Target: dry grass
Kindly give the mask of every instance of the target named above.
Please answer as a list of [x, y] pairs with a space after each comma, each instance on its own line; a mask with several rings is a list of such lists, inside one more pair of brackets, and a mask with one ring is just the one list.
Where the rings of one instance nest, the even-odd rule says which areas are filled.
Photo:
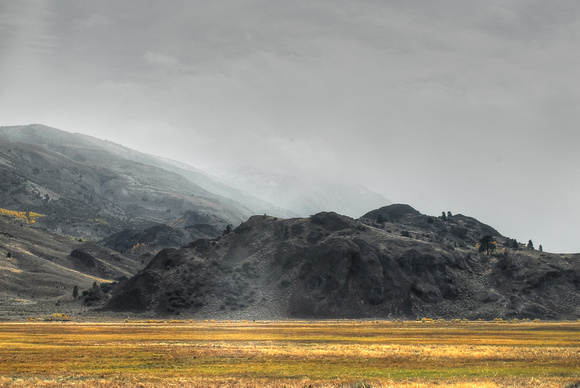
[[132, 386], [151, 387], [189, 386], [208, 387], [283, 387], [325, 386], [334, 387], [379, 386], [424, 387], [432, 386], [527, 387], [559, 387], [580, 380], [580, 323], [575, 323], [398, 322], [325, 321], [321, 322], [285, 321], [279, 322], [152, 322], [89, 323], [61, 322], [2, 323], [0, 329], [0, 381], [3, 386], [128, 387]]

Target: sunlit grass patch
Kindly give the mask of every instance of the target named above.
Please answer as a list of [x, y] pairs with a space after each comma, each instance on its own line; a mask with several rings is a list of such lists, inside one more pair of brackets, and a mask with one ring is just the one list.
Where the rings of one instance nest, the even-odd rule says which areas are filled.
[[182, 379], [182, 385], [203, 386], [200, 381], [260, 381], [267, 386], [305, 386], [295, 384], [306, 381], [325, 386], [367, 380], [378, 386], [389, 386], [387, 382], [440, 382], [476, 381], [487, 384], [496, 381], [518, 381], [522, 384], [535, 378], [558, 383], [580, 379], [580, 323], [544, 323], [522, 322], [506, 325], [488, 322], [430, 322], [426, 326], [423, 322], [335, 321], [312, 322], [304, 321], [263, 321], [257, 322], [225, 321], [127, 321], [112, 323], [0, 323], [0, 375], [14, 383], [17, 379], [41, 379], [43, 384], [72, 376], [87, 386], [113, 386], [132, 381], [161, 384]]

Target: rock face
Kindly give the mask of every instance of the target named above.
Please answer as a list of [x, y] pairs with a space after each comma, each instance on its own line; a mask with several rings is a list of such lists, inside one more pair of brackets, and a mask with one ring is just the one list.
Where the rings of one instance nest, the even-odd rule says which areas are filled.
[[[411, 318], [415, 317], [489, 319], [499, 317], [508, 318], [575, 319], [580, 316], [580, 257], [552, 254], [522, 249], [500, 249], [507, 240], [492, 228], [469, 217], [458, 215], [443, 219], [422, 215], [407, 205], [393, 205], [370, 213], [358, 220], [332, 213], [319, 213], [309, 218], [283, 220], [265, 216], [253, 216], [230, 233], [218, 239], [201, 239], [179, 249], [165, 249], [155, 256], [144, 270], [118, 286], [105, 309], [203, 317], [256, 319], [275, 318]], [[475, 248], [478, 239], [487, 234], [495, 235], [499, 248], [489, 257]], [[376, 223], [381, 212], [390, 222]]]

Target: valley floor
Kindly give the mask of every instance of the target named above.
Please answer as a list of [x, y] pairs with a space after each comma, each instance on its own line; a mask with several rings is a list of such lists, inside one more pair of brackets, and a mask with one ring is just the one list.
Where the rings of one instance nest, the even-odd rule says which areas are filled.
[[168, 321], [152, 320], [146, 321], [86, 322], [64, 321], [70, 317], [55, 315], [52, 321], [0, 322], [0, 386], [93, 387], [164, 387], [175, 386], [208, 387], [391, 387], [468, 386], [489, 387], [564, 387], [580, 381], [580, 322], [507, 322], [425, 321], [409, 322], [374, 321]]

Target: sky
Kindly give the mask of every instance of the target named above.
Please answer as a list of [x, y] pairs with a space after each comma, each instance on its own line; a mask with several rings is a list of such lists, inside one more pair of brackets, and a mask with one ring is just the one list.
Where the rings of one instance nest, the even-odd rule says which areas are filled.
[[549, 252], [580, 252], [580, 87], [580, 2], [573, 0], [380, 0], [333, 1], [225, 0], [125, 0], [0, 0], [0, 125], [43, 124], [71, 132], [79, 132], [203, 168], [240, 165], [333, 181], [359, 183], [397, 203], [408, 203], [424, 214], [440, 215], [442, 211], [469, 215], [496, 228], [500, 233], [526, 243], [529, 238]]

